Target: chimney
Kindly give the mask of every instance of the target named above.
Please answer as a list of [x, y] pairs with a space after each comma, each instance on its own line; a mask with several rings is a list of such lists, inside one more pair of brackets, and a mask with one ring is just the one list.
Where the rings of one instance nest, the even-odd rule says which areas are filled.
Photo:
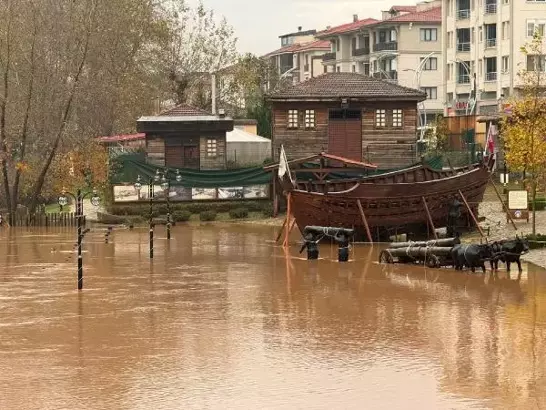
[[354, 14], [353, 17], [353, 22], [357, 22], [359, 20], [358, 18], [358, 14]]
[[301, 32], [302, 30], [302, 26], [299, 26], [298, 28], [298, 32]]

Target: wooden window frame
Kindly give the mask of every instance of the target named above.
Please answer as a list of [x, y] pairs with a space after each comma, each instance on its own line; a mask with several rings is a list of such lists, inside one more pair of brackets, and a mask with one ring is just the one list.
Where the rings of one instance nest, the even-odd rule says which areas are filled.
[[[391, 111], [391, 126], [394, 128], [403, 128], [404, 110], [402, 109], [394, 109], [392, 110]], [[397, 122], [395, 123], [395, 118]], [[395, 116], [396, 113], [396, 118]]]
[[303, 113], [305, 113], [304, 122], [304, 126], [306, 130], [311, 130], [315, 129], [316, 123], [316, 111], [313, 109], [308, 109]]
[[288, 111], [287, 124], [287, 128], [290, 129], [298, 129], [299, 127], [299, 111], [296, 109], [289, 109]]
[[387, 110], [385, 109], [376, 109], [374, 114], [375, 116], [374, 120], [375, 128], [386, 128], [387, 124]]
[[217, 158], [218, 156], [218, 140], [215, 138], [206, 138], [206, 148], [205, 146], [206, 152], [206, 157], [209, 158]]

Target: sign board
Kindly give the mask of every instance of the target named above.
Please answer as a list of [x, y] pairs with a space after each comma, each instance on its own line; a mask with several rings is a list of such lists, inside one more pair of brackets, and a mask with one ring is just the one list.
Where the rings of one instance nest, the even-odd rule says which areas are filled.
[[508, 208], [511, 210], [528, 210], [528, 192], [525, 190], [512, 190], [508, 192]]
[[[512, 190], [508, 192], [508, 213], [511, 216], [512, 220], [525, 220], [529, 223], [528, 198], [528, 192], [525, 190]], [[507, 222], [508, 220], [508, 215], [507, 216]]]

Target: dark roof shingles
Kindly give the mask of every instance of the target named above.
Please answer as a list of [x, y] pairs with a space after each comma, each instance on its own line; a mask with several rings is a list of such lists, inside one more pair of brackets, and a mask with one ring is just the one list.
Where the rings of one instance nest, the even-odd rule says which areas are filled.
[[159, 116], [211, 116], [212, 114], [202, 109], [185, 104], [180, 104], [170, 109], [160, 113]]
[[383, 98], [387, 99], [400, 98], [413, 99], [421, 101], [426, 98], [425, 93], [411, 88], [405, 87], [386, 81], [355, 73], [328, 73], [288, 87], [273, 94], [269, 95], [269, 99], [293, 99], [316, 98], [368, 98], [379, 99]]

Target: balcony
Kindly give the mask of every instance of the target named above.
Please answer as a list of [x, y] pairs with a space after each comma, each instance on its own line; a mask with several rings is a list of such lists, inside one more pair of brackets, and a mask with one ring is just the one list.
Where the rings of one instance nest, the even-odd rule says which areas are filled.
[[304, 67], [304, 72], [309, 72], [310, 66], [309, 64], [305, 64]]
[[281, 66], [281, 74], [283, 74], [290, 70], [294, 68], [293, 66], [288, 66], [289, 65], [285, 66]]
[[457, 78], [457, 84], [470, 84], [470, 76], [467, 74], [459, 74]]
[[497, 12], [497, 4], [495, 3], [485, 4], [485, 14], [496, 14]]
[[487, 48], [492, 48], [496, 47], [497, 43], [497, 39], [495, 38], [488, 38], [490, 39], [486, 39], [485, 46]]
[[331, 52], [329, 53], [325, 53], [322, 57], [322, 61], [329, 61], [336, 60], [336, 52]]
[[493, 81], [497, 81], [497, 72], [487, 72], [485, 77], [485, 81], [491, 82]]
[[385, 42], [379, 43], [374, 44], [373, 50], [376, 52], [383, 51], [396, 51], [397, 49], [397, 41], [393, 41], [389, 42]]
[[352, 55], [356, 57], [357, 56], [365, 56], [370, 54], [370, 48], [368, 47], [364, 47], [366, 48], [361, 48], [355, 49], [353, 50]]
[[471, 47], [471, 43], [469, 42], [462, 42], [457, 44], [457, 52], [470, 52]]
[[458, 10], [457, 13], [457, 20], [465, 20], [470, 19], [470, 15], [471, 13], [470, 9], [464, 9], [462, 10]]
[[394, 71], [382, 71], [373, 73], [373, 77], [378, 79], [382, 79], [394, 81], [398, 80], [397, 71], [392, 70]]

